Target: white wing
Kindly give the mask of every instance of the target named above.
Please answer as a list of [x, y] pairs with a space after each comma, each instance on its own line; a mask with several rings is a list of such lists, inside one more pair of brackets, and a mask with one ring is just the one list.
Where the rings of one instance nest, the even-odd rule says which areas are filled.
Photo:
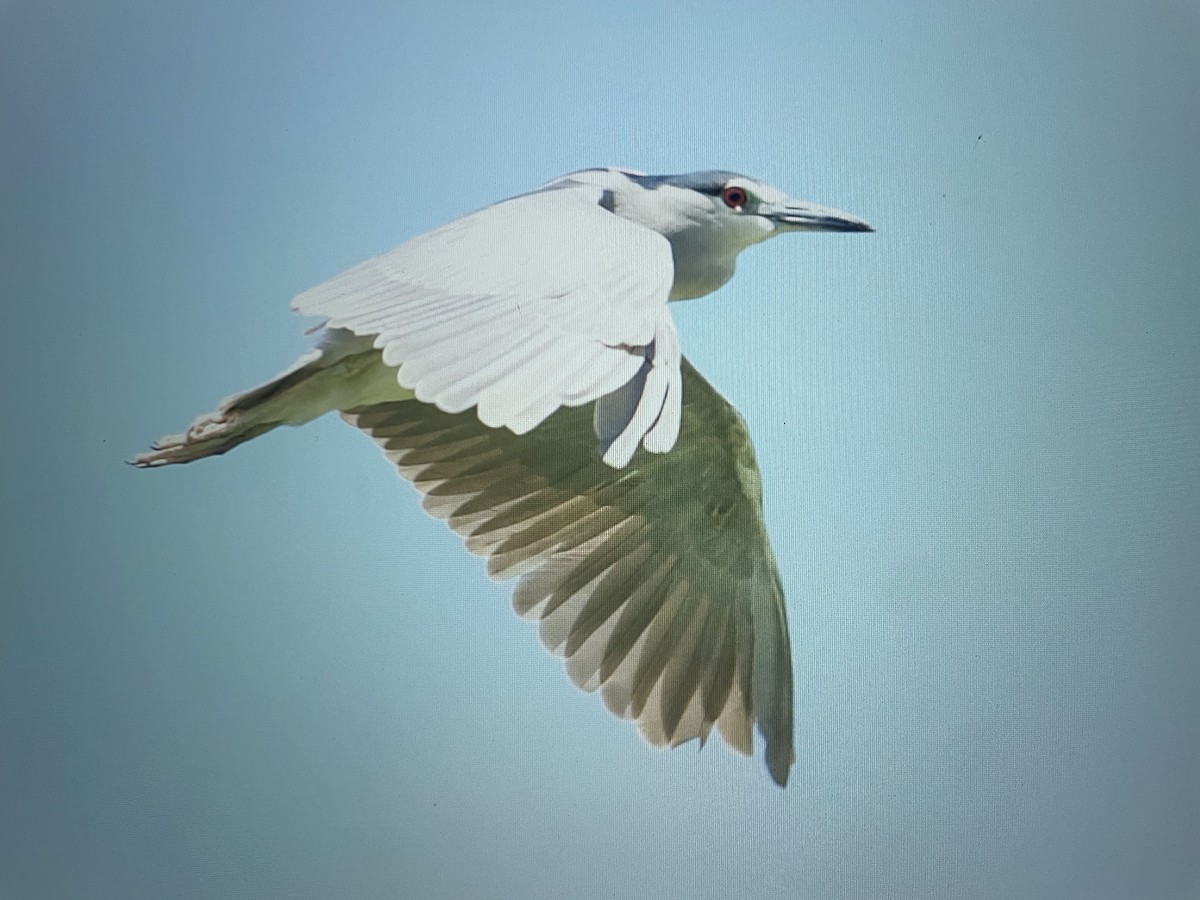
[[658, 453], [675, 445], [681, 389], [678, 340], [666, 305], [674, 278], [670, 243], [656, 232], [615, 215], [601, 206], [602, 188], [565, 179], [534, 192], [490, 206], [412, 240], [296, 297], [294, 310], [327, 318], [327, 325], [374, 337], [386, 363], [398, 367], [398, 381], [422, 400], [454, 414], [476, 405], [479, 420], [492, 427], [505, 426], [519, 435], [530, 430], [561, 406], [577, 406], [603, 397], [635, 381], [636, 395], [605, 404], [605, 459], [610, 465], [625, 466], [640, 442]]
[[638, 453], [626, 469], [613, 469], [600, 461], [588, 411], [562, 408], [525, 437], [483, 426], [473, 414], [446, 414], [427, 404], [408, 401], [382, 403], [343, 413], [346, 419], [369, 433], [425, 496], [424, 506], [464, 537], [469, 550], [489, 557], [489, 574], [498, 579], [519, 576], [513, 602], [520, 615], [540, 621], [541, 639], [551, 651], [564, 657], [571, 680], [586, 691], [598, 690], [614, 715], [637, 720], [642, 735], [654, 746], [672, 746], [708, 735], [714, 724], [727, 743], [744, 754], [752, 751], [752, 725], [766, 738], [765, 758], [773, 779], [784, 785], [793, 759], [792, 669], [782, 589], [762, 520], [760, 479], [748, 433], [734, 409], [684, 360], [682, 372], [685, 387], [680, 440], [671, 454]]

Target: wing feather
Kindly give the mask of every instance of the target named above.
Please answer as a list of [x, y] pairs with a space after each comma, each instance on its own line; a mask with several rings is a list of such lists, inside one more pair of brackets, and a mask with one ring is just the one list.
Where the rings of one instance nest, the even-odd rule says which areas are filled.
[[675, 275], [670, 243], [656, 231], [616, 215], [601, 205], [601, 187], [567, 178], [545, 188], [484, 208], [410, 241], [295, 297], [292, 306], [298, 312], [324, 317], [328, 326], [371, 337], [401, 384], [421, 400], [453, 414], [475, 407], [483, 423], [525, 434], [561, 407], [587, 403], [619, 389], [635, 376], [647, 352], [657, 359], [638, 402], [621, 421], [607, 421], [617, 447], [605, 457], [611, 466], [625, 466], [640, 443], [662, 453], [675, 443], [673, 403], [677, 403], [679, 375], [678, 340], [666, 305]]
[[764, 738], [767, 767], [777, 783], [785, 784], [793, 758], [792, 670], [783, 594], [762, 519], [760, 482], [749, 437], [737, 412], [683, 359], [677, 386], [669, 379], [651, 428], [671, 418], [671, 391], [682, 399], [677, 416], [678, 441], [668, 454], [636, 447], [624, 469], [606, 465], [596, 440], [592, 410], [563, 406], [524, 436], [485, 426], [472, 412], [449, 413], [416, 401], [391, 402], [345, 412], [346, 419], [369, 433], [425, 497], [426, 509], [449, 522], [473, 552], [487, 556], [493, 578], [518, 577], [512, 603], [520, 615], [538, 622], [542, 643], [564, 659], [570, 680], [587, 691], [599, 691], [610, 712], [634, 720], [646, 741], [663, 747], [707, 738], [714, 727], [729, 747], [750, 754], [755, 730]]

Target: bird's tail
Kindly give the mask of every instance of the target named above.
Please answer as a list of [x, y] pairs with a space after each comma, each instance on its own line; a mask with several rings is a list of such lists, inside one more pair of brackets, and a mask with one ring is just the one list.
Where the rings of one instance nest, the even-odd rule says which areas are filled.
[[397, 385], [394, 369], [383, 365], [380, 353], [372, 348], [370, 339], [349, 337], [347, 333], [330, 330], [318, 347], [301, 357], [284, 372], [264, 384], [225, 399], [212, 411], [197, 417], [185, 432], [164, 436], [152, 444], [151, 449], [130, 460], [132, 465], [145, 468], [177, 464], [226, 453], [234, 447], [283, 425], [302, 425], [334, 409], [346, 409], [363, 403], [366, 398], [405, 399], [412, 396]]

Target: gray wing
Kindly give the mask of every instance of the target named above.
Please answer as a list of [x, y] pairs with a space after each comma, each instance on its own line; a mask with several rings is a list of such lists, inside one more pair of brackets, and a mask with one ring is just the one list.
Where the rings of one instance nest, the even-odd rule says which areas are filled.
[[765, 740], [765, 760], [775, 782], [785, 785], [794, 755], [792, 670], [782, 587], [762, 519], [760, 479], [748, 433], [736, 410], [684, 360], [682, 421], [678, 443], [669, 454], [638, 451], [627, 468], [615, 470], [600, 459], [588, 409], [562, 408], [525, 436], [486, 427], [471, 413], [449, 414], [419, 401], [390, 402], [344, 412], [346, 420], [367, 432], [425, 496], [424, 507], [463, 536], [469, 550], [488, 557], [488, 572], [494, 579], [518, 578], [513, 601], [518, 614], [540, 622], [540, 637], [550, 651], [563, 657], [572, 681], [587, 692], [599, 690], [607, 707], [620, 717], [636, 720], [642, 735], [651, 745], [672, 747], [695, 738], [705, 741], [714, 724], [727, 744], [744, 754], [752, 751], [754, 723]]
[[397, 380], [420, 400], [454, 413], [475, 406], [482, 422], [524, 434], [561, 406], [585, 405], [634, 382], [639, 390], [631, 403], [609, 403], [606, 408], [624, 410], [624, 421], [606, 424], [606, 461], [623, 467], [640, 444], [659, 453], [671, 448], [677, 438], [680, 385], [678, 340], [667, 304], [675, 274], [669, 242], [657, 232], [618, 216], [601, 206], [602, 189], [567, 178], [534, 192], [487, 207], [412, 240], [297, 296], [292, 305], [297, 312], [325, 317], [329, 326], [372, 337], [388, 365], [397, 367]]

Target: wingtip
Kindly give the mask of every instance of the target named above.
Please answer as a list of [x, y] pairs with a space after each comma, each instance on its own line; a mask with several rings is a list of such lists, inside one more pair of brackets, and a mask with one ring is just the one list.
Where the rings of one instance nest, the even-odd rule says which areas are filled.
[[767, 739], [763, 755], [765, 764], [772, 779], [779, 787], [783, 788], [787, 785], [791, 768], [795, 761], [795, 753], [790, 734], [786, 740], [775, 740]]
[[790, 774], [791, 762], [779, 759], [772, 759], [771, 755], [766, 755], [766, 762], [769, 773], [773, 781], [781, 788], [786, 788]]

